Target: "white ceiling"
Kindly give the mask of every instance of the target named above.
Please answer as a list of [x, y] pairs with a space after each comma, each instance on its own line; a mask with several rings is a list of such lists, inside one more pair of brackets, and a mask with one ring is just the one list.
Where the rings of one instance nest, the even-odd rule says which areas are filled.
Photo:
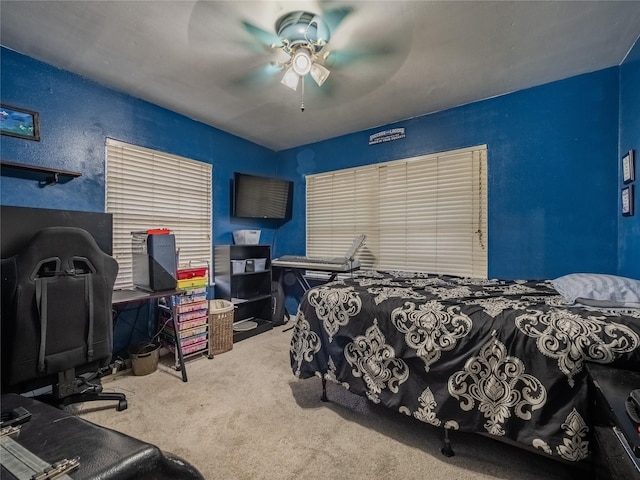
[[[397, 121], [620, 64], [640, 34], [640, 1], [541, 1], [293, 1], [22, 1], [2, 0], [0, 7], [0, 43], [9, 48], [177, 112], [277, 151]], [[334, 64], [329, 79], [319, 88], [309, 79], [305, 84], [305, 112], [300, 111], [300, 94], [280, 84], [282, 71], [260, 76], [271, 60], [282, 60], [284, 53], [261, 44], [246, 23], [272, 34], [277, 17], [294, 10], [306, 10], [321, 14], [341, 6], [353, 9], [332, 33], [327, 49], [350, 57], [350, 62]]]

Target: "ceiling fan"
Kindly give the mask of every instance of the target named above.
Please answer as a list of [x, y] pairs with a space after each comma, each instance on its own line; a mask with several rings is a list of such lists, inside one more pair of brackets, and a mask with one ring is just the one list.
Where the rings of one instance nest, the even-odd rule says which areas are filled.
[[296, 11], [283, 15], [276, 23], [277, 36], [281, 41], [281, 47], [291, 58], [282, 66], [286, 71], [280, 83], [296, 91], [301, 80], [309, 73], [318, 86], [322, 85], [331, 73], [321, 62], [319, 56], [329, 40], [331, 33], [328, 26], [321, 16], [310, 12], [302, 11]]
[[381, 2], [337, 2], [321, 0], [288, 2], [274, 1], [246, 2], [216, 2], [200, 0], [195, 2], [189, 21], [188, 37], [194, 53], [202, 57], [204, 68], [216, 69], [215, 75], [225, 80], [226, 89], [234, 94], [254, 96], [266, 104], [288, 102], [287, 95], [276, 94], [271, 88], [282, 88], [281, 84], [301, 94], [303, 112], [305, 96], [318, 101], [315, 105], [320, 109], [343, 106], [383, 85], [396, 73], [408, 55], [412, 32], [410, 4], [399, 4], [390, 16], [388, 4]]
[[293, 11], [280, 16], [275, 23], [275, 37], [245, 20], [243, 23], [246, 29], [260, 41], [271, 40], [270, 47], [274, 49], [280, 49], [288, 55], [288, 59], [283, 62], [271, 62], [271, 65], [285, 72], [280, 82], [295, 92], [301, 84], [302, 95], [301, 110], [304, 111], [304, 80], [309, 74], [318, 86], [322, 86], [329, 76], [331, 72], [324, 63], [329, 53], [325, 48], [331, 37], [331, 30], [336, 28], [353, 9], [345, 7], [325, 12], [321, 15], [307, 11]]

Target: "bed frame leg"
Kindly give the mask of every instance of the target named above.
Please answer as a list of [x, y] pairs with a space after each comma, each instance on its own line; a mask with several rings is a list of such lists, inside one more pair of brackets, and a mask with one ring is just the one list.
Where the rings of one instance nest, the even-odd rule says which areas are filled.
[[323, 376], [322, 379], [322, 395], [321, 400], [324, 402], [328, 402], [328, 399], [326, 389], [326, 380]]
[[455, 454], [451, 446], [450, 440], [449, 437], [449, 430], [446, 428], [444, 428], [444, 444], [442, 448], [441, 447], [441, 452], [444, 456], [449, 457], [451, 457], [455, 455]]

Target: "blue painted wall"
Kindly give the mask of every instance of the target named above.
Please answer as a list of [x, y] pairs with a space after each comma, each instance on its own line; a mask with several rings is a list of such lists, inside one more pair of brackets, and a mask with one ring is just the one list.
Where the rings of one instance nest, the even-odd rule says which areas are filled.
[[[37, 111], [40, 116], [40, 142], [4, 136], [0, 138], [2, 160], [81, 172], [82, 176], [64, 184], [39, 188], [36, 182], [2, 176], [0, 180], [0, 204], [8, 205], [101, 212], [105, 211], [105, 141], [107, 137], [213, 164], [214, 177], [213, 206], [214, 221], [213, 244], [232, 243], [232, 230], [248, 227], [245, 222], [230, 217], [230, 189], [233, 172], [237, 169], [250, 173], [273, 173], [276, 154], [272, 151], [165, 109], [107, 88], [2, 47], [0, 51], [0, 89], [2, 103]], [[155, 313], [146, 303], [128, 305], [120, 310], [114, 329], [114, 357], [127, 357], [129, 347], [153, 336], [156, 330]], [[271, 243], [278, 224], [263, 222], [259, 226], [263, 231], [262, 242]]]
[[[488, 180], [489, 276], [505, 278], [551, 278], [574, 271], [615, 273], [617, 268], [618, 172], [618, 71], [616, 67], [380, 127], [285, 151], [279, 153], [279, 172], [287, 175], [303, 187], [303, 175], [484, 144], [488, 145]], [[285, 250], [304, 254], [305, 242], [304, 188], [297, 188], [293, 221], [279, 229], [277, 237], [289, 240]], [[405, 127], [406, 139], [369, 146], [368, 135], [392, 127]]]
[[[3, 48], [0, 53], [2, 101], [41, 112], [41, 142], [34, 142], [2, 136], [2, 159], [79, 171], [84, 175], [66, 184], [40, 189], [32, 182], [2, 177], [0, 200], [3, 204], [95, 211], [104, 211], [104, 143], [106, 136], [214, 164], [214, 244], [231, 243], [231, 231], [240, 228], [262, 228], [264, 243], [274, 243], [274, 254], [305, 252], [304, 174], [308, 174], [482, 144], [489, 145], [489, 274], [494, 277], [549, 278], [573, 271], [632, 272], [637, 278], [637, 218], [622, 224], [619, 212], [619, 151], [623, 144], [638, 145], [638, 92], [632, 85], [638, 78], [638, 65], [630, 59], [620, 68], [612, 68], [389, 125], [277, 153], [159, 107], [106, 88], [82, 78]], [[234, 170], [277, 175], [295, 180], [294, 219], [283, 224], [237, 220], [230, 217], [230, 181]], [[368, 134], [394, 126], [406, 127], [407, 139], [368, 147]], [[619, 105], [625, 117], [619, 120]]]
[[[620, 153], [619, 158], [630, 150], [634, 150], [635, 156], [635, 172], [636, 180], [633, 184], [635, 191], [635, 215], [631, 217], [620, 217], [619, 228], [619, 237], [618, 270], [620, 275], [640, 279], [640, 199], [640, 147], [640, 38], [623, 63], [620, 69]], [[620, 170], [620, 187], [622, 187], [622, 174]], [[618, 212], [622, 200], [618, 199]]]
[[[2, 47], [0, 54], [1, 67], [0, 90], [3, 103], [39, 112], [41, 141], [37, 142], [4, 136], [1, 137], [1, 154], [3, 160], [81, 172], [82, 176], [66, 184], [40, 188], [33, 182], [0, 176], [0, 204], [9, 205], [102, 212], [105, 208], [105, 141], [107, 137], [213, 164], [214, 183], [213, 202], [214, 223], [213, 240], [216, 244], [231, 243], [233, 229], [247, 228], [245, 222], [230, 217], [230, 189], [233, 172], [237, 169], [250, 173], [273, 173], [276, 153], [245, 140], [144, 101], [114, 91], [70, 73], [56, 68]], [[264, 243], [271, 243], [278, 224], [265, 223], [261, 224]]]

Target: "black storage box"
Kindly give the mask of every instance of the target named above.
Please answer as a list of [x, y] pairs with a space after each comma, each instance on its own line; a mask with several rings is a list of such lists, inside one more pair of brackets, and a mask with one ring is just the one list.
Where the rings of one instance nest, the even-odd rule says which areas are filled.
[[177, 274], [175, 236], [171, 233], [165, 233], [159, 234], [143, 232], [134, 232], [132, 238], [132, 269], [134, 286], [147, 291], [159, 291], [174, 290], [177, 284], [176, 280]]

